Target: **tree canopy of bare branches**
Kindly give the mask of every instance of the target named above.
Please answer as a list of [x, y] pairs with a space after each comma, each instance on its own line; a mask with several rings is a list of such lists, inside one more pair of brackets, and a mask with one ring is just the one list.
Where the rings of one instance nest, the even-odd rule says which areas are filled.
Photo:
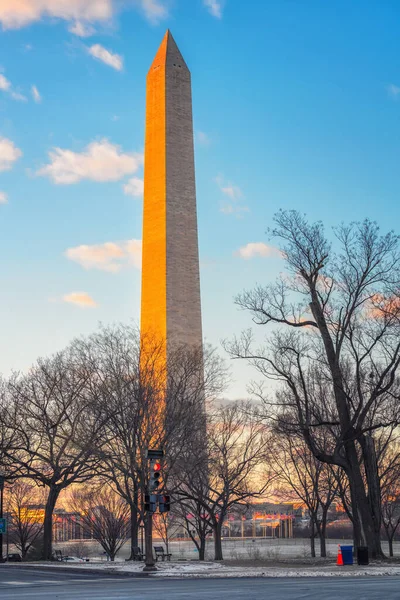
[[91, 410], [93, 399], [90, 395], [88, 383], [92, 375], [83, 364], [76, 362], [71, 348], [48, 359], [39, 360], [26, 375], [16, 374], [8, 381], [6, 392], [3, 397], [1, 416], [1, 427], [9, 432], [11, 441], [6, 444], [3, 450], [6, 460], [12, 467], [14, 477], [29, 478], [48, 489], [45, 513], [43, 535], [43, 559], [52, 559], [52, 519], [55, 506], [60, 492], [72, 484], [85, 482], [94, 476], [97, 459], [92, 450], [98, 444], [102, 425]]
[[74, 489], [70, 496], [70, 505], [73, 511], [80, 515], [80, 524], [84, 530], [96, 540], [98, 541], [113, 563], [116, 555], [128, 538], [130, 510], [128, 505], [123, 498], [113, 492], [109, 486], [96, 487], [89, 489]]
[[17, 548], [21, 553], [22, 560], [25, 560], [31, 547], [35, 542], [43, 533], [43, 523], [41, 505], [39, 503], [41, 498], [37, 487], [25, 480], [16, 480], [12, 485], [8, 486], [6, 490], [5, 507], [10, 516], [10, 540]]
[[181, 453], [174, 479], [174, 488], [178, 497], [187, 509], [201, 511], [200, 518], [204, 526], [211, 525], [214, 534], [215, 560], [223, 560], [221, 534], [223, 524], [231, 507], [242, 504], [246, 505], [250, 499], [262, 495], [268, 487], [269, 479], [264, 476], [261, 467], [265, 460], [267, 440], [264, 427], [260, 421], [259, 415], [250, 403], [232, 403], [228, 405], [216, 407], [208, 412], [206, 443], [194, 439], [194, 445], [186, 447], [185, 451]]
[[275, 217], [276, 226], [271, 232], [280, 245], [288, 271], [277, 282], [242, 293], [235, 299], [238, 305], [249, 312], [257, 325], [273, 327], [266, 344], [257, 348], [250, 330], [227, 345], [231, 357], [248, 359], [264, 376], [281, 384], [280, 392], [275, 399], [268, 399], [270, 417], [302, 434], [309, 448], [318, 460], [341, 467], [348, 477], [352, 505], [355, 540], [356, 545], [367, 545], [372, 556], [382, 556], [380, 541], [381, 516], [379, 480], [374, 443], [374, 431], [399, 423], [400, 307], [400, 272], [399, 237], [392, 232], [382, 235], [377, 225], [367, 220], [335, 228], [333, 245], [326, 237], [322, 223], [311, 223], [297, 211], [281, 211]]

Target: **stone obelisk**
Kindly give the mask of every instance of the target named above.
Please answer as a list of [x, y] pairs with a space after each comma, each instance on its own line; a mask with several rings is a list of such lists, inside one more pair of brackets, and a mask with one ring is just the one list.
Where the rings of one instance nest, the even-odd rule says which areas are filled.
[[142, 335], [156, 336], [166, 341], [166, 353], [171, 344], [185, 344], [198, 347], [202, 344], [202, 332], [195, 180], [191, 82], [190, 72], [171, 34], [168, 30], [148, 72], [147, 87], [144, 186], [143, 247], [142, 272], [141, 325]]

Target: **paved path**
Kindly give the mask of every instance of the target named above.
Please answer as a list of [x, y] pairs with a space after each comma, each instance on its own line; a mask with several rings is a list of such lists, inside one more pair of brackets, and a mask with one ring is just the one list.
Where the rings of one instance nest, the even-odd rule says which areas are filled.
[[107, 600], [111, 599], [128, 600], [211, 600], [322, 600], [382, 600], [399, 600], [400, 578], [387, 577], [343, 578], [282, 579], [254, 578], [228, 579], [173, 579], [114, 577], [92, 574], [62, 573], [51, 570], [14, 569], [0, 568], [0, 600], [39, 600], [43, 598], [50, 600]]

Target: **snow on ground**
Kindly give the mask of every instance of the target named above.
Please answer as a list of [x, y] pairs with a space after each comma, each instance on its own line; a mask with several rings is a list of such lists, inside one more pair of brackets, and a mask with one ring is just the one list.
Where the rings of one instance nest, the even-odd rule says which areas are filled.
[[[150, 576], [161, 577], [195, 578], [210, 577], [224, 578], [229, 577], [313, 577], [362, 576], [393, 576], [400, 575], [400, 565], [395, 565], [379, 563], [366, 566], [355, 565], [351, 566], [339, 567], [333, 564], [325, 564], [318, 567], [314, 565], [299, 565], [299, 567], [273, 566], [234, 566], [223, 563], [203, 562], [194, 561], [171, 563], [165, 562], [157, 563], [158, 571]], [[109, 574], [123, 574], [132, 575], [142, 573], [144, 563], [118, 562], [113, 563], [95, 562], [88, 563], [76, 563], [69, 565], [62, 563], [52, 563], [46, 564], [46, 568], [78, 568], [83, 571], [97, 570]], [[44, 567], [43, 563], [30, 563], [35, 566]]]
[[[250, 560], [254, 561], [267, 560], [305, 559], [310, 556], [310, 540], [301, 538], [287, 539], [260, 538], [235, 539], [223, 538], [223, 555], [225, 560]], [[54, 544], [54, 548], [62, 550], [64, 555], [74, 556], [83, 554], [93, 560], [107, 560], [102, 555], [103, 551], [98, 543], [91, 540], [85, 541], [75, 541]], [[193, 543], [186, 540], [172, 540], [168, 546], [174, 560], [183, 559], [194, 560], [198, 559], [198, 553]], [[353, 544], [352, 540], [327, 539], [327, 555], [332, 559], [336, 559], [338, 544]], [[213, 560], [214, 550], [213, 540], [208, 540], [206, 548], [206, 560]], [[130, 546], [127, 542], [118, 554], [118, 559], [124, 560], [130, 555]], [[400, 555], [400, 543], [395, 541], [394, 548], [395, 557]], [[388, 556], [388, 546], [385, 540], [382, 544], [384, 553]], [[160, 540], [154, 540], [154, 545], [166, 545]], [[319, 555], [319, 547], [318, 540], [316, 540], [316, 551]], [[80, 554], [77, 554], [79, 548]]]

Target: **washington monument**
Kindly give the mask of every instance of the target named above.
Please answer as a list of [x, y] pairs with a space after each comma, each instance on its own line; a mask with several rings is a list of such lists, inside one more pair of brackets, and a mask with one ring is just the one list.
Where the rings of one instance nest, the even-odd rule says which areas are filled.
[[148, 73], [147, 80], [144, 191], [141, 327], [142, 335], [149, 334], [166, 341], [166, 353], [171, 344], [185, 344], [198, 347], [202, 345], [202, 333], [197, 224], [192, 112], [191, 79], [190, 72], [171, 34], [167, 31]]

